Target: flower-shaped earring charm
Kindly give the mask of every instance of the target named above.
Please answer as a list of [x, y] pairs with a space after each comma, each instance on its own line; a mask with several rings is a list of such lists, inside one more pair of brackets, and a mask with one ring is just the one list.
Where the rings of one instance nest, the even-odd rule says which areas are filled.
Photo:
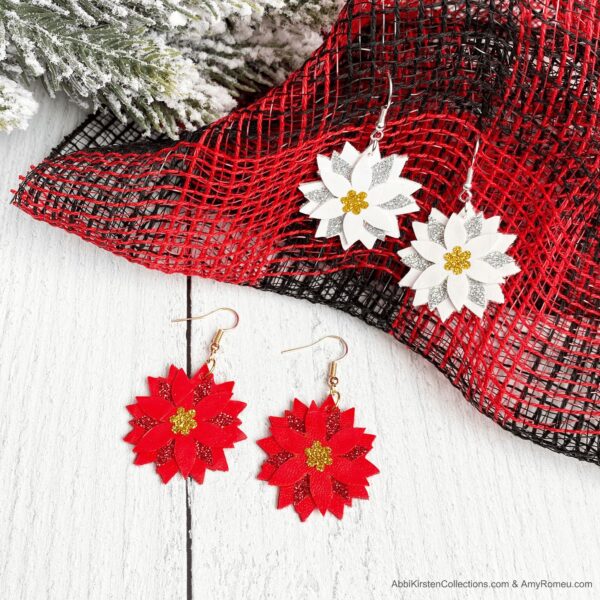
[[400, 176], [408, 157], [393, 154], [382, 159], [378, 147], [371, 147], [361, 154], [352, 144], [346, 142], [342, 152], [334, 152], [331, 159], [318, 154], [317, 162], [321, 179], [300, 185], [300, 189], [308, 201], [300, 209], [302, 213], [320, 221], [315, 236], [327, 238], [339, 236], [343, 248], [347, 249], [358, 241], [371, 250], [377, 240], [384, 240], [386, 236], [398, 238], [400, 233], [396, 216], [420, 210], [412, 196], [422, 185]]
[[201, 316], [175, 320], [180, 321], [200, 319], [219, 311], [226, 311], [235, 315], [235, 324], [231, 327], [218, 330], [210, 345], [211, 354], [208, 360], [191, 378], [183, 370], [171, 365], [167, 377], [148, 377], [149, 396], [137, 396], [136, 402], [126, 406], [132, 417], [130, 421], [132, 429], [123, 440], [134, 445], [135, 464], [155, 463], [156, 470], [165, 484], [178, 472], [185, 478], [191, 477], [199, 484], [203, 483], [206, 470], [227, 471], [228, 465], [224, 450], [247, 437], [239, 428], [241, 422], [239, 415], [247, 404], [232, 398], [234, 381], [217, 383], [212, 374], [215, 364], [215, 358], [224, 332], [237, 326], [239, 318], [237, 312], [232, 309], [223, 307]]
[[[270, 416], [271, 436], [257, 442], [268, 456], [263, 464], [258, 478], [279, 488], [278, 509], [292, 505], [303, 522], [316, 509], [324, 516], [328, 511], [339, 519], [343, 517], [345, 507], [350, 507], [354, 499], [368, 499], [367, 478], [380, 472], [366, 457], [372, 447], [375, 436], [365, 433], [365, 428], [354, 427], [354, 408], [341, 411], [338, 407], [340, 395], [337, 389], [338, 379], [336, 375], [337, 361], [330, 363], [329, 378], [329, 394], [320, 405], [314, 402], [308, 406], [296, 398], [291, 409], [284, 412], [284, 416]], [[347, 354], [347, 343], [337, 336], [326, 336], [312, 344], [288, 350], [284, 352], [306, 348], [328, 338], [338, 339], [344, 348], [344, 354], [336, 360], [340, 360]]]
[[368, 147], [361, 153], [347, 141], [341, 153], [334, 151], [331, 158], [321, 155], [316, 156], [320, 179], [302, 184], [298, 187], [308, 201], [301, 207], [300, 212], [320, 221], [316, 233], [317, 238], [330, 238], [338, 236], [344, 251], [359, 241], [370, 250], [377, 240], [383, 241], [387, 237], [399, 238], [398, 215], [414, 212], [420, 209], [412, 195], [421, 188], [420, 184], [405, 178], [401, 174], [408, 157], [395, 154], [381, 158], [379, 142], [383, 137], [386, 116], [392, 102], [393, 88], [391, 75], [387, 72], [389, 87], [387, 104], [382, 110]]
[[501, 287], [507, 277], [520, 272], [519, 267], [507, 253], [517, 236], [499, 233], [500, 217], [484, 218], [483, 213], [477, 213], [471, 203], [472, 195], [471, 190], [474, 160], [479, 146], [478, 141], [461, 197], [465, 207], [458, 213], [454, 213], [448, 218], [436, 209], [432, 209], [427, 223], [412, 222], [416, 238], [411, 245], [398, 253], [403, 263], [411, 269], [398, 284], [415, 289], [414, 306], [427, 305], [430, 310], [435, 310], [443, 322], [452, 314], [466, 308], [481, 319], [489, 302], [504, 303], [504, 296]]

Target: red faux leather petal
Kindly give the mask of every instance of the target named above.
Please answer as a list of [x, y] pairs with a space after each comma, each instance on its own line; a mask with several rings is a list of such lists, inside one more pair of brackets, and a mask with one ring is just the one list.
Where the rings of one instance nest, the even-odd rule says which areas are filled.
[[273, 437], [269, 437], [261, 439], [256, 442], [259, 447], [266, 453], [270, 455], [279, 453], [283, 449], [277, 443]]
[[303, 500], [294, 505], [294, 507], [301, 520], [301, 521], [305, 521], [310, 515], [316, 507], [316, 506], [311, 496], [306, 496]]
[[294, 486], [280, 487], [278, 497], [277, 508], [279, 509], [283, 508], [292, 504], [294, 500]]
[[149, 397], [138, 397], [137, 399], [139, 408], [143, 411], [143, 413], [159, 421], [163, 420], [175, 412], [175, 408], [173, 404], [166, 400], [157, 396], [151, 396]]
[[305, 417], [308, 410], [308, 407], [302, 402], [298, 399], [294, 399], [292, 413], [297, 417], [304, 420]]
[[280, 427], [271, 427], [273, 437], [278, 445], [284, 449], [294, 454], [302, 454], [305, 448], [310, 445], [306, 437], [302, 434], [287, 427], [286, 428]]
[[138, 465], [142, 465], [147, 464], [156, 460], [156, 452], [143, 452], [135, 455], [134, 464]]
[[212, 387], [209, 395], [218, 395], [223, 397], [227, 397], [227, 399], [231, 398], [233, 393], [234, 383], [233, 381], [223, 382], [218, 384], [214, 383]]
[[264, 462], [261, 468], [257, 477], [260, 480], [265, 481], [269, 481], [269, 480], [277, 469], [277, 467], [273, 464], [268, 462]]
[[[283, 417], [270, 416], [271, 436], [258, 441], [259, 445], [268, 456], [257, 477], [280, 488], [278, 508], [293, 504], [301, 519], [305, 520], [316, 507], [323, 515], [328, 511], [341, 519], [344, 513], [344, 506], [352, 506], [352, 498], [368, 498], [365, 487], [368, 483], [367, 477], [378, 472], [375, 466], [364, 458], [371, 448], [375, 436], [365, 433], [364, 428], [353, 428], [354, 410], [339, 411], [330, 395], [319, 407], [314, 402], [308, 407], [296, 399], [292, 411], [286, 411]], [[326, 448], [319, 459], [319, 453], [312, 459], [318, 462], [312, 467], [308, 466], [305, 451], [317, 440]], [[332, 459], [332, 465], [327, 465], [328, 458]], [[324, 467], [320, 472], [317, 467]]]
[[344, 511], [345, 505], [344, 499], [340, 496], [336, 494], [333, 494], [329, 503], [328, 510], [335, 516], [339, 519], [342, 519]]
[[200, 442], [208, 446], [214, 446], [222, 448], [230, 446], [237, 441], [240, 441], [246, 437], [240, 430], [233, 426], [222, 428], [210, 423], [202, 421], [197, 423], [197, 427], [191, 430], [191, 435]]
[[165, 485], [178, 471], [178, 467], [174, 459], [172, 459], [161, 465], [156, 467], [156, 470]]
[[348, 452], [358, 445], [361, 439], [361, 434], [363, 434], [365, 430], [364, 428], [348, 428], [346, 429], [342, 429], [328, 440], [327, 444], [331, 449], [333, 455], [340, 455]]
[[355, 415], [355, 411], [354, 407], [349, 409], [341, 412], [340, 415], [340, 424], [341, 428], [353, 427]]
[[322, 441], [325, 439], [327, 418], [328, 416], [326, 412], [312, 407], [312, 404], [307, 412], [305, 420], [306, 433], [309, 440], [318, 440]]
[[182, 475], [186, 478], [188, 477], [196, 461], [196, 449], [195, 440], [189, 435], [177, 435], [175, 441], [175, 448], [174, 453], [177, 464]]
[[210, 470], [228, 471], [229, 468], [224, 451], [220, 448], [214, 447], [211, 450], [213, 459], [211, 464], [209, 466]]
[[144, 429], [137, 427], [135, 427], [122, 439], [126, 442], [132, 444], [137, 444], [139, 440], [143, 437], [145, 433]]
[[199, 484], [203, 483], [206, 470], [206, 464], [199, 460], [196, 460], [195, 464], [190, 473], [190, 476]]
[[144, 414], [137, 404], [136, 402], [135, 404], [131, 404], [126, 406], [127, 409], [130, 414], [135, 418], [139, 418], [143, 416]]
[[311, 496], [320, 512], [324, 515], [327, 511], [332, 494], [332, 483], [330, 475], [326, 472], [321, 472], [316, 469], [312, 469], [309, 478]]
[[[178, 470], [184, 478], [190, 476], [198, 483], [203, 483], [205, 469], [227, 471], [228, 465], [223, 449], [232, 447], [247, 436], [237, 427], [242, 423], [237, 415], [246, 407], [244, 402], [230, 400], [234, 382], [216, 383], [204, 364], [191, 381], [184, 371], [174, 366], [170, 367], [168, 378], [148, 377], [150, 396], [137, 396], [136, 403], [126, 407], [134, 418], [129, 421], [132, 428], [124, 439], [133, 445], [136, 453], [135, 464], [155, 462], [157, 472], [166, 484]], [[189, 425], [194, 426], [187, 435], [173, 432], [173, 424], [170, 419], [178, 407], [195, 411], [181, 417], [187, 419]], [[214, 423], [205, 420], [214, 418]]]
[[365, 475], [361, 473], [361, 469], [357, 465], [357, 461], [352, 461], [348, 459], [340, 457], [336, 457], [329, 469], [332, 477], [343, 483], [350, 484], [368, 485], [367, 480]]
[[143, 436], [134, 449], [135, 452], [148, 452], [156, 450], [166, 445], [174, 436], [172, 429], [172, 425], [169, 423], [163, 423], [151, 429]]
[[221, 412], [223, 412], [227, 402], [224, 396], [218, 396], [214, 397], [211, 395], [196, 403], [194, 407], [197, 419], [208, 420], [214, 417]]
[[238, 416], [240, 412], [242, 412], [246, 406], [246, 403], [236, 400], [229, 400], [226, 404], [223, 411], [233, 416]]
[[190, 409], [194, 403], [193, 391], [195, 386], [191, 382], [183, 370], [179, 369], [175, 377], [172, 382], [171, 394], [173, 403], [178, 407], [182, 406], [187, 409]]
[[307, 472], [306, 457], [294, 457], [282, 464], [274, 473], [269, 482], [270, 485], [283, 486], [288, 486], [293, 484], [303, 477]]

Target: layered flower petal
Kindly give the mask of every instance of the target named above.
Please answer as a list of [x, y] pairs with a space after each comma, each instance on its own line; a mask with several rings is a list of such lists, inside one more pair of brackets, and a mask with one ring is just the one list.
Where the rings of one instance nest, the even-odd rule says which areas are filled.
[[196, 461], [196, 449], [195, 440], [189, 435], [187, 436], [178, 436], [175, 440], [175, 446], [174, 453], [176, 462], [183, 477], [188, 477]]
[[351, 144], [346, 143], [341, 154], [334, 152], [331, 159], [321, 155], [316, 156], [320, 180], [300, 184], [299, 189], [308, 202], [299, 210], [313, 219], [319, 220], [315, 237], [327, 240], [338, 237], [343, 249], [348, 249], [358, 242], [370, 250], [378, 240], [383, 240], [386, 236], [400, 237], [397, 215], [415, 211], [419, 209], [412, 195], [421, 188], [420, 184], [399, 176], [408, 157], [393, 155], [381, 159], [378, 148], [371, 152], [359, 153]]
[[374, 227], [382, 230], [392, 237], [397, 237], [399, 234], [399, 230], [397, 218], [390, 212], [376, 206], [373, 206], [364, 211], [364, 220]]
[[468, 277], [464, 274], [459, 275], [449, 275], [447, 282], [447, 290], [449, 298], [457, 311], [460, 311], [464, 305], [467, 299], [469, 290]]
[[333, 493], [331, 476], [326, 472], [321, 472], [315, 469], [310, 475], [310, 493], [319, 511], [324, 515], [327, 510]]
[[415, 307], [427, 305], [430, 310], [436, 310], [442, 322], [464, 307], [481, 319], [489, 302], [504, 302], [504, 296], [499, 287], [508, 276], [519, 273], [519, 266], [504, 252], [514, 241], [516, 236], [498, 233], [500, 221], [496, 216], [486, 220], [481, 213], [476, 213], [468, 202], [460, 213], [454, 213], [448, 218], [433, 208], [427, 223], [413, 222], [413, 228], [417, 239], [412, 244], [398, 253], [402, 262], [410, 269], [400, 280], [399, 285], [412, 288], [415, 292], [413, 303]]
[[341, 518], [344, 506], [350, 506], [354, 497], [366, 497], [364, 486], [368, 485], [367, 478], [379, 471], [364, 458], [371, 448], [375, 437], [365, 433], [364, 428], [354, 428], [354, 408], [341, 412], [330, 395], [319, 405], [313, 403], [308, 407], [296, 400], [292, 411], [288, 411], [283, 418], [271, 418], [271, 437], [260, 440], [258, 444], [268, 456], [261, 468], [258, 478], [280, 488], [278, 508], [293, 505], [301, 520], [305, 520], [316, 507], [323, 515], [329, 511]]
[[294, 484], [306, 474], [307, 470], [305, 457], [296, 457], [290, 459], [281, 465], [274, 473], [269, 481], [269, 485], [282, 486], [286, 486]]
[[444, 230], [444, 242], [447, 249], [450, 250], [457, 246], [461, 247], [465, 244], [467, 235], [466, 232], [463, 219], [458, 214], [454, 213], [449, 218]]
[[134, 445], [136, 465], [155, 461], [157, 472], [166, 484], [178, 471], [185, 479], [189, 476], [199, 483], [203, 482], [205, 469], [228, 470], [223, 448], [230, 447], [247, 436], [237, 427], [240, 423], [238, 416], [245, 406], [241, 401], [231, 400], [234, 382], [216, 384], [207, 366], [203, 366], [192, 378], [188, 378], [183, 370], [171, 367], [167, 378], [149, 378], [150, 397], [137, 397], [137, 403], [127, 407], [133, 417], [131, 430], [124, 440]]

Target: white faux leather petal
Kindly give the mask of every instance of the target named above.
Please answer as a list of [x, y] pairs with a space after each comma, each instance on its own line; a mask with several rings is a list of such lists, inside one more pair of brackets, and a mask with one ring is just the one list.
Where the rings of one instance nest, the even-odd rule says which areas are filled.
[[361, 235], [364, 230], [362, 217], [360, 215], [356, 215], [352, 213], [346, 213], [343, 222], [343, 229], [348, 248], [361, 239]]
[[500, 252], [506, 252], [508, 249], [514, 242], [517, 236], [513, 234], [498, 234], [501, 238], [497, 245], [495, 249]]
[[423, 186], [421, 184], [411, 180], [401, 177], [396, 179], [399, 189], [399, 193], [408, 196], [413, 194], [419, 190]]
[[343, 209], [343, 205], [338, 197], [328, 201], [327, 201], [320, 205], [309, 215], [313, 218], [324, 219], [331, 219], [340, 216], [344, 214]]
[[413, 248], [425, 259], [435, 263], [442, 263], [444, 260], [444, 256], [447, 252], [446, 248], [434, 242], [420, 239], [422, 240], [416, 240], [411, 243]]
[[469, 285], [467, 276], [463, 274], [457, 275], [452, 274], [448, 277], [447, 286], [448, 295], [457, 311], [460, 311], [463, 307], [468, 296]]
[[470, 259], [471, 267], [466, 271], [469, 277], [477, 281], [484, 283], [499, 283], [503, 282], [503, 278], [498, 269], [496, 269], [484, 261], [479, 259]]
[[352, 166], [353, 166], [360, 156], [360, 152], [350, 143], [346, 142], [340, 155], [343, 160], [344, 160]]
[[412, 227], [416, 238], [420, 241], [425, 240], [429, 240], [428, 230], [427, 223], [423, 223], [416, 220], [412, 222]]
[[413, 285], [413, 289], [427, 289], [441, 284], [448, 276], [448, 271], [445, 270], [441, 264], [434, 264], [425, 269]]
[[346, 178], [341, 175], [334, 173], [331, 168], [330, 160], [321, 155], [318, 155], [317, 160], [319, 167], [319, 173], [323, 183], [331, 193], [338, 198], [344, 197], [351, 188], [350, 183]]
[[398, 184], [397, 180], [390, 180], [382, 184], [375, 186], [370, 190], [369, 189], [367, 200], [370, 205], [378, 206], [391, 200], [403, 193]]
[[389, 178], [390, 180], [399, 177], [408, 159], [408, 155], [393, 155], [393, 163], [390, 171]]
[[474, 237], [465, 244], [464, 250], [471, 252], [471, 258], [476, 259], [485, 256], [495, 249], [501, 240], [501, 234], [487, 234]]
[[358, 192], [367, 191], [370, 189], [372, 178], [372, 156], [368, 156], [367, 152], [363, 153], [354, 166], [352, 171], [351, 180], [352, 189]]
[[452, 303], [449, 299], [445, 299], [435, 308], [438, 313], [442, 322], [448, 319], [456, 310]]
[[463, 247], [466, 241], [466, 232], [462, 218], [454, 212], [449, 218], [444, 230], [444, 240], [447, 250], [452, 250], [455, 246]]
[[399, 286], [404, 287], [412, 287], [415, 282], [421, 274], [423, 272], [416, 269], [411, 268], [408, 272], [399, 282]]
[[360, 216], [363, 217], [366, 222], [375, 227], [384, 231], [392, 237], [399, 237], [399, 230], [397, 218], [389, 212], [382, 209], [376, 206], [370, 206], [365, 210], [360, 212]]
[[499, 304], [504, 303], [505, 299], [503, 292], [499, 284], [491, 284], [483, 286], [486, 294], [486, 299], [491, 302]]
[[413, 305], [416, 307], [428, 304], [429, 289], [425, 288], [426, 289], [422, 289], [416, 290], [415, 295], [413, 301]]

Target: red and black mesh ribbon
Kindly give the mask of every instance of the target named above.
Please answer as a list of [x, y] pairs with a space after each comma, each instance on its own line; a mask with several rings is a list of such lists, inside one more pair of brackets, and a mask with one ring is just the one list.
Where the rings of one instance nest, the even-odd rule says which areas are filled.
[[[13, 201], [24, 211], [146, 267], [257, 287], [336, 307], [388, 332], [432, 362], [481, 411], [509, 431], [554, 450], [591, 462], [600, 463], [599, 324], [600, 320], [598, 176], [600, 161], [599, 104], [600, 4], [597, 0], [575, 1], [472, 0], [467, 2], [434, 0], [349, 1], [322, 47], [282, 85], [218, 122], [174, 142], [166, 140], [142, 141], [139, 131], [106, 114], [94, 114], [47, 159], [25, 177]], [[481, 140], [473, 184], [475, 208], [502, 218], [503, 231], [519, 235], [511, 252], [523, 270], [504, 285], [505, 305], [491, 305], [482, 321], [465, 311], [442, 323], [425, 308], [412, 308], [412, 291], [397, 286], [406, 269], [395, 252], [410, 243], [412, 218], [424, 221], [432, 206], [447, 214], [460, 209], [458, 199], [478, 136]], [[416, 196], [422, 211], [400, 217], [400, 240], [388, 239], [371, 250], [356, 246], [343, 252], [337, 239], [315, 240], [314, 222], [298, 212], [303, 200], [297, 184], [316, 178], [316, 153], [330, 154], [348, 141], [364, 149], [386, 96], [386, 69], [393, 75], [394, 95], [381, 152], [409, 154], [404, 174], [424, 186]]]

